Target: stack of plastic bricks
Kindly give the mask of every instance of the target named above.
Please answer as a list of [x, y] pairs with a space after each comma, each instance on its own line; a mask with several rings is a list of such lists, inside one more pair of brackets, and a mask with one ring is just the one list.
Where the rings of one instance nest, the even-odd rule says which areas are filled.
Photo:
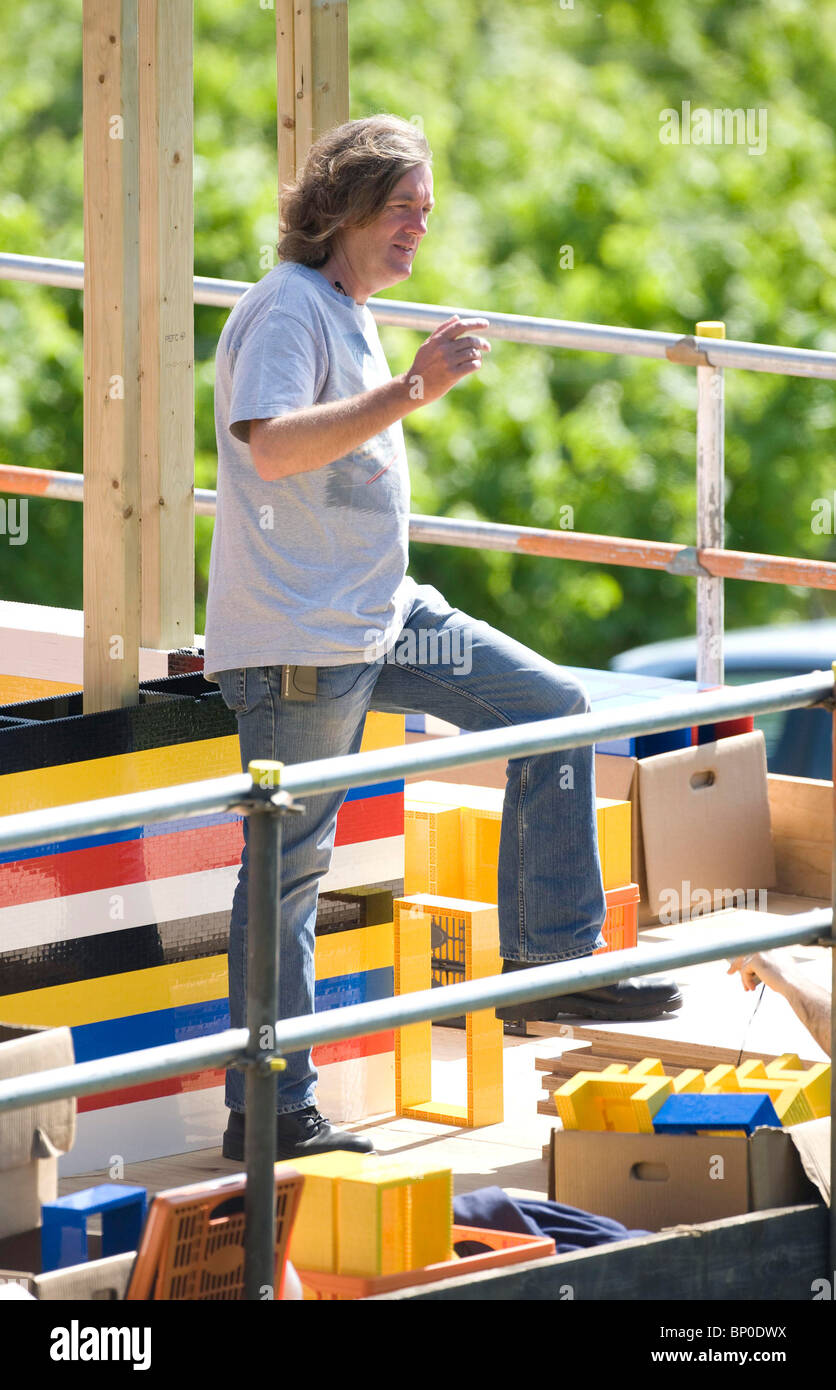
[[[405, 893], [410, 894], [425, 892], [463, 900], [496, 904], [499, 844], [504, 795], [500, 789], [424, 780], [407, 785], [405, 803]], [[597, 841], [607, 902], [607, 917], [602, 930], [607, 943], [601, 950], [614, 950], [636, 945], [639, 889], [631, 880], [631, 803], [600, 798], [596, 800]], [[433, 945], [434, 977], [439, 984], [450, 983], [449, 974], [463, 968], [463, 956], [439, 951]]]
[[337, 1151], [277, 1165], [277, 1172], [286, 1166], [304, 1175], [304, 1188], [291, 1239], [289, 1257], [304, 1279], [304, 1271], [372, 1278], [399, 1273], [452, 1258], [452, 1216], [453, 1190], [451, 1169], [428, 1160], [390, 1160], [385, 1157]]
[[[744, 1100], [767, 1101], [772, 1124], [788, 1126], [829, 1115], [831, 1065], [823, 1062], [804, 1069], [796, 1055], [787, 1054], [767, 1064], [753, 1058], [736, 1067], [721, 1064], [706, 1072], [692, 1067], [670, 1076], [659, 1058], [646, 1058], [630, 1066], [613, 1062], [598, 1072], [580, 1071], [554, 1092], [554, 1101], [564, 1129], [597, 1130], [651, 1133], [655, 1131], [699, 1133], [704, 1130], [748, 1128], [750, 1114]], [[759, 1123], [771, 1123], [761, 1116]], [[735, 1123], [735, 1107], [740, 1111]]]
[[[217, 1032], [228, 1027], [227, 949], [229, 917], [243, 846], [241, 815], [220, 813], [143, 825], [114, 833], [71, 839], [0, 855], [0, 1019], [10, 1023], [71, 1027], [77, 1061], [95, 1059]], [[241, 773], [237, 721], [215, 686], [196, 673], [161, 678], [141, 685], [139, 706], [83, 715], [81, 694], [66, 694], [0, 707], [0, 806], [9, 814]], [[391, 900], [403, 892], [403, 781], [392, 781], [350, 791], [339, 812], [331, 867], [320, 892], [358, 897], [353, 910], [322, 899], [322, 946], [317, 959], [317, 1008], [389, 995], [394, 989]], [[81, 1099], [76, 1144], [61, 1162], [61, 1174], [107, 1170], [119, 1174], [115, 1164], [217, 1146], [226, 1121], [222, 1071], [209, 1070], [196, 1075], [145, 1084]], [[343, 1044], [318, 1052], [325, 1093], [342, 1104], [342, 1118], [357, 1118], [394, 1105], [394, 1040], [392, 1036]], [[364, 751], [403, 743], [403, 715], [369, 713], [361, 746]]]

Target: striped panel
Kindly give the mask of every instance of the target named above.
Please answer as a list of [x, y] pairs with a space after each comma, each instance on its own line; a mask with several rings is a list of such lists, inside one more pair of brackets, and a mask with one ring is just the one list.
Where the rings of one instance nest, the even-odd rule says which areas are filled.
[[225, 1070], [213, 1069], [187, 1076], [171, 1078], [128, 1088], [123, 1088], [90, 1096], [80, 1097], [77, 1102], [77, 1114], [99, 1111], [115, 1106], [120, 1106], [217, 1087], [225, 1085]]
[[154, 789], [241, 773], [238, 735], [233, 735], [145, 749], [140, 751], [11, 773], [0, 778], [0, 797], [5, 815]]
[[228, 1115], [224, 1102], [224, 1088], [220, 1084], [120, 1105], [118, 1113], [109, 1107], [78, 1115], [74, 1147], [59, 1159], [59, 1177], [107, 1172], [115, 1155], [125, 1163], [194, 1151], [218, 1148]]
[[[0, 911], [0, 940], [6, 952], [23, 950], [112, 932], [120, 923], [123, 930], [143, 926], [150, 921], [165, 922], [194, 917], [197, 904], [205, 915], [231, 909], [239, 867], [237, 863], [227, 867], [157, 879], [43, 901], [6, 907]], [[320, 880], [320, 892], [335, 892], [403, 880], [404, 842], [403, 834], [382, 839], [335, 847], [328, 873]]]
[[[219, 825], [199, 826], [172, 834], [120, 840], [63, 853], [36, 855], [0, 865], [0, 908], [165, 878], [187, 863], [192, 873], [240, 863], [244, 840], [240, 817]], [[343, 806], [337, 815], [336, 846], [350, 845], [403, 833], [403, 795], [375, 796]]]
[[358, 1038], [344, 1040], [340, 1042], [315, 1046], [312, 1051], [314, 1065], [318, 1068], [343, 1061], [361, 1059], [394, 1051], [394, 1030]]
[[[159, 1011], [166, 1012], [218, 1000], [227, 993], [227, 955], [211, 957], [93, 979], [0, 997], [0, 1015], [4, 1022], [15, 1024], [38, 1023], [44, 1026], [69, 1026], [73, 1028]], [[113, 1048], [114, 1053], [131, 1050], [127, 1045]]]
[[198, 903], [206, 914], [222, 911], [230, 912], [239, 867], [230, 866], [197, 874], [182, 873], [172, 877], [123, 886], [118, 891], [102, 890], [75, 894], [69, 897], [5, 908], [0, 915], [0, 938], [6, 951], [21, 950], [112, 932], [116, 928], [128, 929], [144, 925], [151, 921], [165, 922], [192, 917]]
[[10, 994], [68, 984], [227, 953], [230, 912], [224, 911], [162, 923], [153, 923], [47, 945], [0, 953], [0, 986]]
[[[0, 803], [9, 814], [165, 787], [241, 773], [240, 744], [236, 734], [144, 749], [139, 751], [10, 773], [0, 778]], [[403, 716], [370, 712], [367, 719], [360, 751], [368, 751], [403, 743]]]
[[79, 684], [67, 683], [6, 674], [0, 674], [0, 707], [25, 701], [75, 692], [82, 688]]
[[89, 1061], [188, 1040], [224, 1031], [229, 1028], [229, 1008], [227, 998], [217, 998], [203, 1002], [156, 1010], [73, 1027], [72, 1032], [77, 1062]]
[[364, 971], [394, 967], [394, 928], [392, 922], [353, 929], [317, 938], [315, 952], [316, 981]]

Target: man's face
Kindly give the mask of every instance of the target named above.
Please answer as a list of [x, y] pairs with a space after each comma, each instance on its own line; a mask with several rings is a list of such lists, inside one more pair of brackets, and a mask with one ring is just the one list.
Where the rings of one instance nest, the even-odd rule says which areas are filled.
[[390, 194], [382, 212], [371, 224], [362, 228], [344, 228], [341, 234], [341, 250], [354, 275], [367, 294], [389, 287], [409, 277], [417, 248], [427, 231], [427, 220], [433, 205], [433, 182], [430, 166], [423, 164], [408, 171], [398, 182]]

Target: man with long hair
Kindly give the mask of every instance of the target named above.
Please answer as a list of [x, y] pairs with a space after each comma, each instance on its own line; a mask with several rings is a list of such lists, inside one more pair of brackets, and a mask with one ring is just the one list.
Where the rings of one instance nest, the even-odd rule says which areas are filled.
[[[432, 155], [422, 131], [396, 116], [380, 115], [336, 127], [315, 142], [295, 183], [283, 191], [280, 263], [242, 296], [222, 330], [216, 357], [217, 506], [207, 605], [205, 669], [237, 716], [243, 768], [259, 757], [293, 763], [358, 752], [367, 711], [427, 711], [466, 730], [485, 730], [588, 711], [587, 692], [556, 665], [446, 601], [437, 589], [408, 577], [409, 480], [401, 421], [480, 369], [490, 322], [453, 316], [428, 335], [407, 373], [391, 376], [367, 299], [409, 277], [433, 207]], [[501, 829], [497, 894], [503, 971], [587, 956], [601, 944], [606, 902], [597, 847], [593, 749], [585, 748], [510, 760]], [[284, 820], [281, 874], [280, 1018], [308, 1015], [314, 1011], [314, 936], [319, 882], [330, 866], [337, 814], [344, 790], [307, 797], [304, 814]], [[295, 1052], [277, 1082], [277, 1145], [281, 1158], [343, 1148], [368, 1151], [368, 1139], [334, 1129], [316, 1108], [312, 1054]], [[548, 1020], [569, 1017], [612, 1019], [656, 1017], [680, 1007], [681, 997], [673, 984], [655, 977], [497, 1011], [501, 1016]], [[231, 1027], [244, 1026], [246, 989], [247, 821], [245, 843], [231, 917], [229, 955]], [[228, 1072], [225, 1155], [240, 1159], [244, 1150], [244, 1089], [241, 1071]]]

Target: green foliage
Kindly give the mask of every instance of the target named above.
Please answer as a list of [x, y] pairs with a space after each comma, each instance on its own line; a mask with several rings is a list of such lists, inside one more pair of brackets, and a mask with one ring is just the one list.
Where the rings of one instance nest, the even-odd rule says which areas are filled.
[[[834, 350], [836, 212], [832, 201], [834, 53], [826, 38], [836, 23], [835, 0], [643, 0], [642, 4], [556, 0], [351, 0], [351, 117], [387, 110], [422, 122], [433, 150], [437, 207], [410, 281], [388, 291], [391, 298], [688, 333], [702, 317], [725, 319], [728, 337]], [[480, 373], [405, 421], [416, 512], [558, 528], [571, 507], [575, 530], [693, 543], [695, 502], [694, 371], [686, 366], [496, 342]], [[252, 281], [269, 269], [276, 232], [274, 11], [251, 0], [195, 0], [195, 273]], [[414, 544], [411, 571], [462, 607], [561, 662], [602, 665], [619, 649], [695, 628], [694, 582], [654, 572]], [[0, 249], [82, 259], [81, 0], [32, 0], [0, 16], [3, 172], [0, 176]], [[728, 547], [836, 559], [834, 539], [810, 531], [814, 499], [834, 493], [832, 439], [836, 413], [832, 384], [739, 371], [726, 373]], [[4, 283], [0, 287], [0, 461], [81, 471], [82, 452], [81, 295]], [[27, 547], [0, 546], [0, 596], [81, 607], [81, 514], [73, 504], [32, 501]], [[685, 101], [695, 108], [750, 108], [767, 113], [767, 148], [758, 156], [742, 145], [663, 144], [659, 114]], [[725, 588], [728, 627], [833, 613], [829, 593], [730, 582]], [[213, 358], [226, 311], [196, 307], [196, 485], [214, 487]], [[408, 368], [420, 340], [414, 333], [385, 326], [380, 333], [394, 372]], [[202, 630], [212, 522], [197, 519], [197, 629]]]

